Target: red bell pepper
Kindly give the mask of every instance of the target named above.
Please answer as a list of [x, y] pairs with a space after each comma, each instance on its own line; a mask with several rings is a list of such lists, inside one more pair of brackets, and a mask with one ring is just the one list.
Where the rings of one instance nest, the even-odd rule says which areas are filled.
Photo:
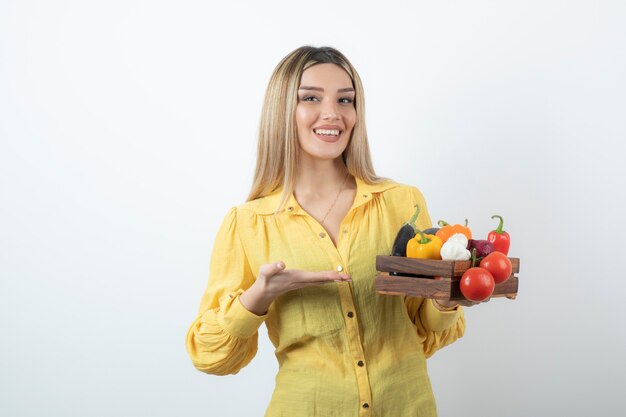
[[490, 218], [498, 218], [500, 222], [497, 228], [488, 234], [488, 241], [492, 243], [494, 247], [495, 251], [497, 251], [507, 255], [510, 247], [510, 237], [508, 233], [503, 230], [503, 218], [498, 215], [494, 215]]

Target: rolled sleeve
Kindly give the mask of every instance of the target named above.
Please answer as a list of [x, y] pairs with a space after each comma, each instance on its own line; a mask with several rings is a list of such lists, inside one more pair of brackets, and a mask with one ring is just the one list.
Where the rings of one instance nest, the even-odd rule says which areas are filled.
[[238, 231], [237, 211], [234, 207], [227, 214], [217, 234], [211, 258], [209, 282], [201, 301], [198, 314], [188, 331], [186, 341], [188, 351], [194, 365], [203, 372], [220, 375], [237, 373], [240, 369], [251, 361], [257, 350], [258, 329], [267, 316], [257, 316], [246, 309], [240, 302], [239, 297], [254, 281], [254, 275], [251, 270]]
[[223, 308], [218, 315], [218, 322], [223, 329], [233, 336], [241, 338], [247, 338], [253, 336], [258, 330], [267, 317], [267, 315], [259, 316], [249, 311], [241, 304], [240, 299], [242, 291], [239, 291], [226, 295]]
[[462, 307], [458, 306], [456, 310], [446, 311], [441, 311], [435, 307], [432, 300], [426, 300], [422, 304], [419, 312], [421, 321], [427, 330], [436, 331], [443, 331], [448, 329], [455, 325], [462, 313]]

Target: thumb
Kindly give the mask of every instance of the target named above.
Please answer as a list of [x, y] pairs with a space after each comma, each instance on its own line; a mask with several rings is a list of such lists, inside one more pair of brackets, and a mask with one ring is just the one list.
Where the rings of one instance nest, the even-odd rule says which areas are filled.
[[263, 275], [266, 277], [270, 277], [280, 272], [285, 269], [285, 265], [284, 262], [280, 261], [279, 262], [275, 262], [270, 264], [265, 264], [260, 267], [259, 275]]

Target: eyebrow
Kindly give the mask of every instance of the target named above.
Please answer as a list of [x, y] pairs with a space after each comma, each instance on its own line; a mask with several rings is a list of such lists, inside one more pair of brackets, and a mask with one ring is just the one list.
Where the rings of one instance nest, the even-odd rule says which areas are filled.
[[[300, 85], [299, 90], [312, 90], [324, 92], [324, 89], [319, 87], [307, 86], [301, 86]], [[350, 87], [348, 88], [342, 88], [337, 90], [337, 92], [354, 92], [354, 88]]]

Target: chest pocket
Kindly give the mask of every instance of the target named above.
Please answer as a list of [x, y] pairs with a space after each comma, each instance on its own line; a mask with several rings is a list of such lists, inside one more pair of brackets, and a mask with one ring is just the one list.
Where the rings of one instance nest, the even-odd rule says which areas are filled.
[[344, 325], [339, 295], [336, 283], [332, 282], [314, 286], [306, 287], [298, 290], [302, 312], [303, 324], [303, 330], [306, 335], [311, 336], [322, 336], [334, 333], [342, 330]]
[[[276, 333], [280, 340], [281, 345], [296, 343], [306, 337], [317, 337], [333, 333], [342, 330], [344, 325], [341, 309], [337, 283], [329, 282], [323, 284], [305, 287], [297, 290], [293, 290], [283, 294], [274, 301], [275, 318], [267, 324], [276, 325]], [[285, 234], [266, 240], [274, 242], [263, 256], [256, 256], [251, 263], [253, 269], [257, 271], [261, 264], [280, 260], [284, 261], [288, 269], [296, 269], [306, 271], [319, 271], [331, 269], [326, 255], [316, 239], [318, 235], [314, 233], [304, 219], [298, 218], [281, 229]]]
[[273, 312], [266, 322], [269, 332], [275, 334], [282, 348], [300, 343], [305, 339], [327, 336], [342, 331], [344, 325], [339, 301], [339, 297], [335, 283], [329, 283], [318, 286], [313, 286], [291, 291], [281, 295], [274, 302], [272, 308]]

